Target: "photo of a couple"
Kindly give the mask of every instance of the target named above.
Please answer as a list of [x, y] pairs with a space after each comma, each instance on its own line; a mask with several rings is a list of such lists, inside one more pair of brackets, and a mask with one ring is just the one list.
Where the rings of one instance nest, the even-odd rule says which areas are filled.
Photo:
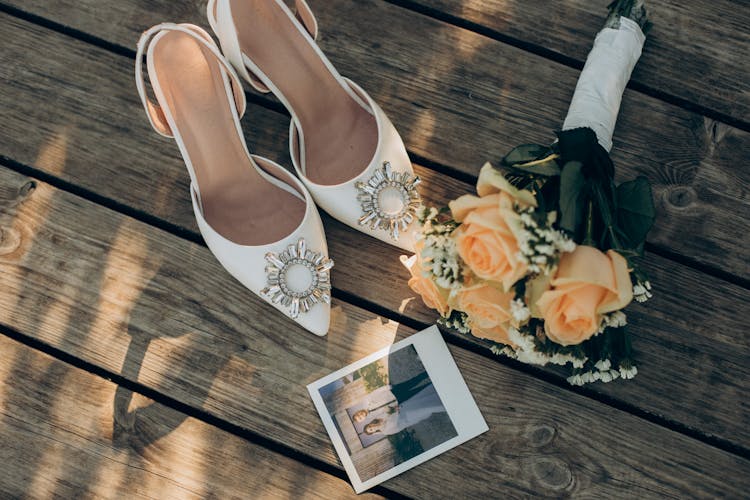
[[320, 393], [359, 474], [364, 481], [429, 450], [458, 435], [436, 388], [430, 378], [414, 346], [409, 345], [346, 375], [321, 388]]
[[426, 372], [422, 371], [408, 380], [398, 383], [385, 385], [371, 392], [363, 402], [364, 408], [360, 405], [347, 409], [364, 448], [387, 436], [391, 436], [416, 425], [423, 420], [446, 411], [435, 388]]

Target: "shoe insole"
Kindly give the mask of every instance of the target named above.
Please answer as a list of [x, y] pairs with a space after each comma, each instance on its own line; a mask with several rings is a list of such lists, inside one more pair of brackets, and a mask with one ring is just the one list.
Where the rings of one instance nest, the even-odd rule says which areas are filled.
[[279, 90], [299, 119], [304, 138], [305, 174], [312, 182], [325, 185], [334, 185], [348, 181], [360, 174], [370, 164], [377, 146], [377, 126], [374, 116], [360, 106], [343, 88], [312, 47], [275, 0], [230, 0], [231, 11], [236, 28], [242, 53], [251, 59]]
[[[234, 104], [227, 95], [220, 65], [211, 51], [187, 34], [175, 31], [166, 33], [153, 43], [153, 63], [157, 78], [195, 172], [205, 220], [222, 236], [237, 244], [258, 246], [275, 242], [289, 235], [303, 220], [306, 208], [305, 200], [273, 184], [261, 176], [246, 153], [237, 130], [231, 108]], [[280, 177], [261, 162], [257, 165], [270, 175]]]

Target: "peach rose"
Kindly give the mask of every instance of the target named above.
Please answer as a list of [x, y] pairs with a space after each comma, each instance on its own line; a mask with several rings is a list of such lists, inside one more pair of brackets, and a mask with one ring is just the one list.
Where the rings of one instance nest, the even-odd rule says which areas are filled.
[[510, 344], [508, 337], [508, 329], [511, 325], [512, 315], [510, 311], [510, 304], [514, 297], [514, 293], [505, 293], [486, 283], [464, 287], [451, 294], [450, 303], [453, 308], [465, 312], [468, 317], [468, 322], [473, 335], [506, 344]]
[[533, 193], [527, 190], [521, 190], [513, 186], [505, 177], [502, 173], [496, 169], [488, 162], [481, 169], [477, 184], [477, 194], [482, 197], [492, 194], [503, 192], [510, 196], [520, 204], [526, 206], [536, 206], [537, 203]]
[[477, 186], [479, 196], [465, 195], [453, 201], [449, 205], [454, 219], [462, 223], [454, 234], [459, 255], [476, 276], [482, 279], [501, 283], [506, 292], [527, 272], [527, 264], [518, 258], [521, 227], [519, 217], [514, 208], [516, 203], [522, 206], [530, 206], [536, 204], [533, 194], [528, 191], [515, 189], [501, 173], [494, 169], [490, 164], [486, 164], [481, 170]]
[[401, 261], [405, 267], [409, 270], [411, 277], [408, 282], [408, 286], [416, 293], [420, 295], [423, 301], [427, 307], [437, 310], [444, 317], [449, 315], [451, 310], [448, 304], [448, 291], [440, 287], [431, 279], [424, 275], [424, 262], [421, 255], [424, 245], [423, 241], [418, 241], [415, 249], [417, 253], [409, 258], [402, 256]]
[[633, 295], [630, 277], [626, 259], [612, 249], [606, 253], [589, 246], [578, 246], [575, 251], [562, 255], [557, 272], [550, 282], [551, 288], [540, 295], [532, 311], [545, 320], [545, 332], [550, 339], [562, 345], [573, 345], [578, 344], [590, 338], [598, 331], [604, 314], [622, 309], [631, 302]]
[[485, 329], [470, 324], [472, 335], [479, 338], [490, 340], [497, 343], [508, 345], [515, 348], [517, 346], [509, 339], [508, 328], [507, 326], [498, 326], [493, 328]]
[[527, 271], [527, 264], [519, 258], [519, 245], [518, 240], [520, 225], [517, 213], [513, 210], [514, 199], [504, 191], [481, 197], [465, 195], [450, 203], [453, 217], [462, 224], [454, 233], [458, 253], [466, 264], [476, 276], [482, 279], [501, 283], [505, 291], [509, 290]]

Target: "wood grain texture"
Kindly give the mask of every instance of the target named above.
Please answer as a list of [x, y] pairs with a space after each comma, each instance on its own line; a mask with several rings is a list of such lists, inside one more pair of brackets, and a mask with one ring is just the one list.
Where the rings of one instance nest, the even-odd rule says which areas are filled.
[[[5, 498], [187, 498], [358, 498], [347, 482], [239, 438], [11, 340], [0, 336], [0, 458], [0, 490]], [[367, 494], [366, 498], [383, 498]]]
[[[665, 0], [646, 2], [653, 25], [641, 59], [632, 76], [633, 81], [678, 98], [719, 112], [746, 122], [750, 114], [750, 83], [747, 78], [750, 68], [750, 61], [746, 56], [750, 48], [750, 11], [745, 3], [732, 0], [703, 1], [699, 0]], [[415, 0], [414, 3], [476, 24], [524, 44], [532, 44], [583, 63], [606, 16], [608, 1], [596, 0], [572, 0], [560, 5], [553, 5], [543, 0]]]
[[[223, 271], [207, 249], [116, 213], [88, 201], [2, 168], [0, 172], [0, 226], [2, 230], [0, 319], [22, 333], [252, 431], [336, 466], [338, 461], [306, 391], [305, 384], [414, 332], [342, 301], [334, 300], [331, 330], [326, 339], [309, 335], [251, 295]], [[388, 482], [388, 487], [407, 496], [452, 498], [516, 494], [603, 496], [740, 496], [750, 488], [749, 461], [572, 392], [567, 391], [454, 346], [451, 351], [489, 425], [490, 432]]]
[[[482, 36], [378, 0], [331, 0], [311, 2], [322, 25], [321, 45], [342, 73], [360, 82], [388, 112], [413, 153], [474, 176], [486, 160], [497, 161], [514, 146], [526, 142], [550, 143], [565, 116], [579, 72], [575, 70]], [[621, 180], [643, 174], [653, 182], [659, 218], [649, 242], [745, 279], [750, 279], [750, 252], [741, 239], [750, 231], [749, 170], [736, 168], [750, 157], [750, 134], [650, 97], [627, 90], [614, 139], [613, 157]], [[72, 0], [10, 0], [10, 4], [124, 46], [133, 47], [141, 31], [162, 20], [188, 20], [205, 25], [204, 2], [154, 2], [138, 0], [86, 7]], [[81, 79], [69, 73], [67, 63], [48, 65], [44, 72], [62, 72], [61, 79]], [[113, 77], [111, 69], [84, 76], [90, 85], [97, 74], [103, 79]], [[5, 69], [24, 72], [22, 67], [12, 70], [13, 64], [27, 65], [23, 55]], [[72, 83], [67, 90], [81, 90]], [[97, 69], [96, 61], [91, 61], [91, 70]]]
[[[192, 231], [197, 231], [188, 195], [188, 178], [175, 146], [152, 133], [131, 83], [130, 61], [22, 23], [16, 28], [8, 28], [6, 39], [44, 47], [51, 57], [45, 62], [29, 61], [19, 80], [0, 87], [6, 107], [7, 144], [4, 154], [75, 184]], [[651, 254], [646, 261], [657, 290], [656, 298], [645, 307], [633, 304], [631, 318], [642, 370], [636, 383], [591, 386], [594, 391], [716, 437], [750, 448], [750, 414], [747, 410], [748, 382], [746, 375], [748, 360], [747, 338], [741, 312], [750, 308], [750, 296], [747, 291], [701, 274]], [[332, 274], [335, 288], [427, 324], [436, 319], [406, 287], [407, 272], [398, 263], [399, 251], [325, 218], [330, 251], [338, 263]], [[243, 123], [251, 149], [289, 165], [286, 147], [286, 118], [257, 106], [251, 108]], [[472, 188], [468, 185], [418, 166], [417, 171], [423, 178], [428, 203], [442, 203]], [[56, 105], [40, 107], [28, 94], [51, 100]], [[702, 400], [709, 396], [723, 404], [705, 405]], [[23, 48], [11, 48], [10, 54], [21, 56]], [[66, 67], [79, 67], [78, 72], [65, 72]], [[716, 325], [721, 325], [721, 335], [717, 335]]]

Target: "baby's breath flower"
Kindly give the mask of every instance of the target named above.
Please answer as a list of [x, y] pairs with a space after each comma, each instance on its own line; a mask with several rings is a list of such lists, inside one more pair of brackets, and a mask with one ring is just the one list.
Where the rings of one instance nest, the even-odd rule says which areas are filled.
[[511, 302], [510, 307], [511, 313], [515, 321], [519, 323], [523, 323], [529, 319], [531, 315], [531, 313], [529, 309], [526, 305], [522, 299], [516, 299]]
[[616, 370], [612, 370], [608, 371], [604, 371], [596, 372], [599, 374], [599, 378], [603, 383], [608, 383], [620, 377], [620, 372]]
[[551, 245], [547, 244], [540, 244], [542, 245], [537, 245], [536, 248], [537, 253], [548, 256], [552, 256], [555, 252], [555, 248]]
[[635, 300], [641, 303], [645, 302], [653, 297], [651, 291], [652, 287], [649, 281], [641, 282], [640, 280], [633, 286], [633, 293]]
[[515, 208], [518, 213], [522, 228], [519, 239], [519, 258], [526, 263], [531, 274], [550, 274], [559, 261], [561, 254], [565, 252], [572, 252], [575, 248], [575, 243], [564, 233], [553, 228], [555, 217], [548, 216], [541, 224], [537, 219], [534, 207], [524, 208], [517, 206]]
[[542, 265], [546, 265], [548, 261], [547, 255], [537, 255], [530, 257], [530, 259], [534, 264]]
[[580, 386], [584, 385], [584, 383], [581, 374], [576, 374], [572, 376], [567, 378], [568, 383], [575, 386]]
[[432, 278], [439, 287], [449, 289], [460, 285], [462, 277], [462, 267], [455, 241], [451, 236], [457, 225], [455, 221], [439, 221], [441, 212], [432, 206], [423, 210], [419, 215], [419, 219], [422, 225], [422, 233], [420, 237], [423, 242], [422, 257], [423, 262], [428, 263], [425, 270], [426, 277]]
[[595, 364], [595, 368], [600, 371], [609, 371], [611, 367], [611, 363], [610, 360], [600, 360]]
[[552, 355], [539, 351], [536, 346], [533, 335], [523, 332], [516, 328], [512, 327], [508, 329], [508, 338], [515, 346], [515, 358], [524, 363], [542, 366], [549, 364], [563, 366], [569, 363], [582, 366], [587, 359], [580, 359], [570, 354], [557, 353]]
[[623, 327], [627, 325], [627, 317], [624, 312], [620, 311], [616, 311], [609, 314], [602, 315], [602, 320], [597, 334], [603, 333], [607, 328], [618, 328]]
[[594, 382], [600, 378], [599, 372], [592, 372], [590, 371], [588, 372], [579, 373], [566, 379], [572, 385], [578, 386], [582, 386], [588, 383]]
[[633, 366], [623, 367], [621, 364], [619, 371], [620, 375], [623, 379], [628, 380], [634, 378], [637, 374], [638, 372], [637, 367]]
[[574, 368], [581, 369], [585, 364], [587, 360], [587, 358], [586, 357], [582, 358], [575, 358], [575, 356], [571, 362]]
[[418, 220], [421, 225], [424, 226], [428, 220], [434, 220], [439, 214], [438, 208], [432, 207], [428, 207], [424, 206], [418, 214]]
[[506, 356], [512, 359], [516, 359], [516, 354], [514, 350], [509, 346], [494, 345], [490, 347], [492, 353], [499, 356], [501, 355]]
[[466, 334], [470, 333], [470, 328], [468, 325], [468, 318], [466, 314], [462, 312], [453, 310], [449, 317], [442, 317], [437, 320], [439, 325], [458, 331], [459, 333]]

